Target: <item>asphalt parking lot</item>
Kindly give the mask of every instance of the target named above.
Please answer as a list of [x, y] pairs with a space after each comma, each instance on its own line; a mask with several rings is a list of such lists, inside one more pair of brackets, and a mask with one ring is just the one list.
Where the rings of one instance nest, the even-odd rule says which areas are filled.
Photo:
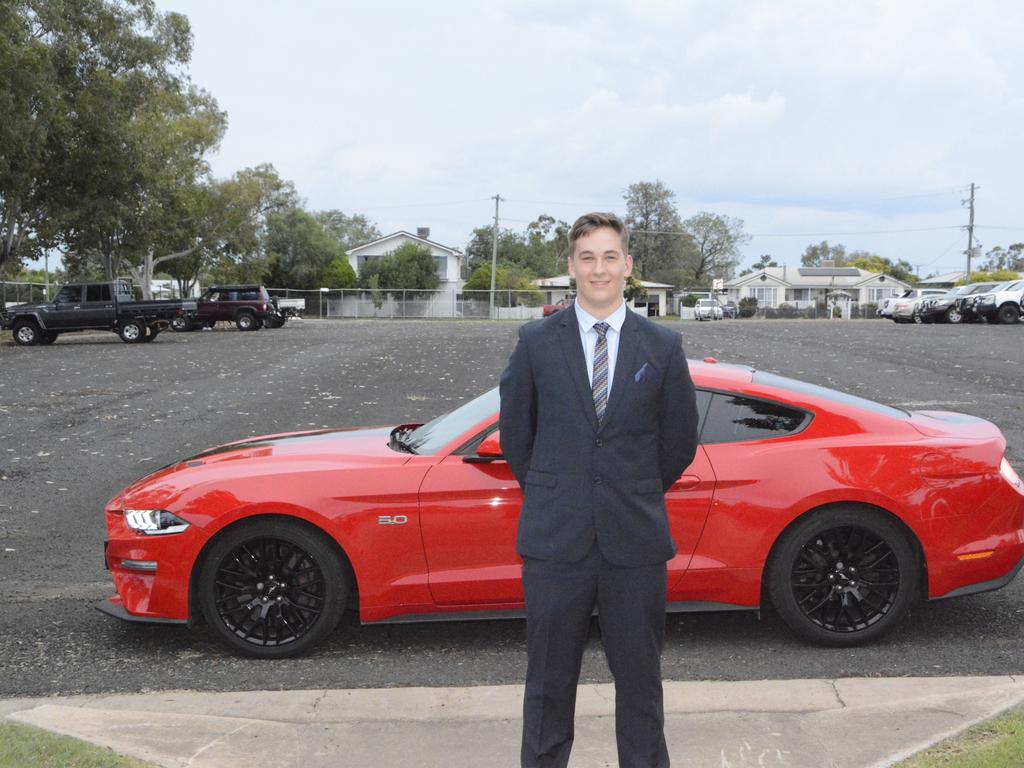
[[[495, 385], [516, 337], [517, 323], [422, 321], [298, 321], [279, 329], [242, 334], [232, 329], [161, 336], [152, 344], [125, 345], [113, 334], [67, 335], [51, 347], [16, 348], [7, 332], [0, 339], [0, 696], [176, 689], [216, 690], [468, 685], [520, 682], [525, 672], [524, 623], [514, 620], [360, 628], [350, 617], [316, 653], [302, 659], [262, 662], [232, 656], [201, 627], [189, 629], [122, 624], [91, 608], [112, 591], [102, 564], [103, 505], [118, 490], [143, 474], [204, 448], [250, 435], [332, 426], [387, 424], [426, 420]], [[740, 362], [907, 408], [961, 410], [996, 422], [1007, 436], [1010, 461], [1024, 471], [1024, 326], [906, 326], [884, 321], [743, 321], [679, 324], [689, 356]], [[919, 605], [896, 632], [868, 648], [836, 650], [809, 647], [796, 640], [772, 613], [669, 616], [664, 668], [667, 680], [1017, 674], [1023, 672], [1024, 577], [1009, 588], [966, 600]], [[583, 680], [602, 683], [610, 679], [595, 633], [584, 662]]]

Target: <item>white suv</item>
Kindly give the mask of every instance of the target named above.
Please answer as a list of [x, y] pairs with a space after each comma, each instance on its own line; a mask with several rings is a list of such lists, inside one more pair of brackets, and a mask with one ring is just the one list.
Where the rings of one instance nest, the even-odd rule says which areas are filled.
[[694, 308], [695, 312], [695, 317], [698, 321], [707, 320], [718, 320], [723, 319], [724, 315], [721, 305], [716, 299], [699, 299]]
[[1022, 299], [1024, 295], [1024, 280], [1017, 280], [995, 286], [991, 291], [977, 295], [973, 307], [974, 312], [990, 323], [997, 322], [1007, 324], [1015, 323], [1021, 318]]

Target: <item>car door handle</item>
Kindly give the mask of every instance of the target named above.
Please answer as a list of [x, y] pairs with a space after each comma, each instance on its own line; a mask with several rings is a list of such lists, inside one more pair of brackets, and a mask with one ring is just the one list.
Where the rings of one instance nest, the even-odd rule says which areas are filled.
[[673, 484], [672, 489], [675, 490], [688, 490], [696, 487], [700, 483], [701, 478], [695, 475], [683, 475]]

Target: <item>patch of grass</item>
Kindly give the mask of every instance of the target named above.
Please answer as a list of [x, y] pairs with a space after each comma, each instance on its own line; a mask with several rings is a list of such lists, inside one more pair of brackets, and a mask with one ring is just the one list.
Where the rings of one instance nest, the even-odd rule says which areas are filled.
[[978, 725], [960, 736], [941, 743], [899, 764], [896, 768], [1019, 768], [1024, 765], [1024, 709], [1016, 709], [1002, 716]]
[[28, 766], [35, 768], [153, 768], [150, 763], [119, 755], [109, 750], [69, 737], [55, 734], [35, 727], [5, 722], [0, 722], [0, 768], [24, 768]]

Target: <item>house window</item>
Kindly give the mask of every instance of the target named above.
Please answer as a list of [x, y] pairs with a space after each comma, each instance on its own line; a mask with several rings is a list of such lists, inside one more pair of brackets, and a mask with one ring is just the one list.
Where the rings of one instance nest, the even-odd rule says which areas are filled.
[[809, 289], [804, 288], [802, 289], [793, 289], [789, 292], [791, 293], [790, 300], [795, 301], [810, 301]]
[[890, 298], [899, 295], [898, 289], [887, 287], [869, 287], [867, 292], [868, 294], [868, 302], [870, 303], [881, 304], [886, 298]]
[[775, 307], [777, 303], [776, 297], [777, 293], [777, 287], [751, 286], [749, 295], [757, 299], [759, 307]]
[[443, 281], [447, 279], [447, 256], [435, 256], [436, 269], [439, 279]]

